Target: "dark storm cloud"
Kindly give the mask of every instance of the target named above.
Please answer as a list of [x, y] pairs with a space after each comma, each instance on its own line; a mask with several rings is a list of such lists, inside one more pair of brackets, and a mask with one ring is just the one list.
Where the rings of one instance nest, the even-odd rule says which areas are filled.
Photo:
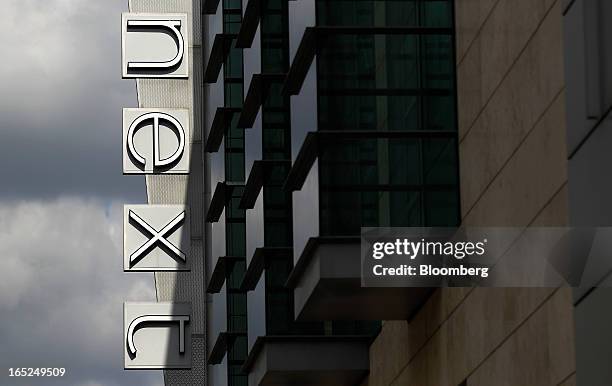
[[120, 74], [120, 13], [127, 8], [127, 0], [88, 1], [84, 0], [5, 0], [0, 15], [0, 46], [3, 54], [0, 65], [0, 198], [56, 197], [63, 194], [94, 195], [101, 197], [126, 197], [133, 200], [144, 195], [144, 178], [135, 176], [122, 176], [121, 161], [121, 107], [135, 107], [137, 101], [134, 80], [122, 80]]
[[[127, 0], [3, 0], [0, 17], [0, 385], [89, 386], [162, 386], [162, 372], [123, 371], [122, 303], [129, 300], [156, 300], [152, 274], [123, 274], [122, 269], [120, 205], [128, 201], [141, 202], [145, 200], [144, 178], [137, 176], [123, 177], [121, 167], [121, 108], [136, 106], [135, 82], [120, 79], [120, 12], [127, 10]], [[8, 378], [8, 367], [50, 367], [67, 367], [67, 376], [63, 378]]]

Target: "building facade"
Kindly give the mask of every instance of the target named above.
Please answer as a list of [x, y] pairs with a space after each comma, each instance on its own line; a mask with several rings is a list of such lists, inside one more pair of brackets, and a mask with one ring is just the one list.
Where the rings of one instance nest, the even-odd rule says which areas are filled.
[[[559, 1], [455, 1], [456, 38], [457, 52], [456, 57], [462, 224], [468, 226], [564, 226], [568, 224], [565, 76], [564, 71], [563, 2]], [[411, 322], [395, 321], [386, 323], [370, 350], [369, 385], [575, 385], [574, 327], [571, 290], [564, 288], [477, 288], [437, 290]], [[580, 385], [600, 384], [587, 382]]]
[[[416, 310], [426, 293], [412, 300], [410, 294], [393, 291], [364, 291], [359, 284], [359, 235], [362, 226], [455, 226], [459, 224], [459, 195], [453, 6], [451, 1], [302, 1], [258, 0], [244, 3], [206, 2], [209, 49], [205, 60], [207, 149], [211, 158], [211, 186], [216, 186], [207, 211], [213, 254], [209, 257], [207, 290], [213, 299], [209, 306], [209, 383], [247, 384], [306, 383], [353, 384], [360, 382], [369, 371], [369, 345], [380, 330], [384, 313], [368, 311], [382, 295], [395, 302], [403, 319]], [[326, 277], [322, 265], [328, 265], [336, 252], [349, 257], [350, 274]], [[240, 315], [240, 324], [233, 323], [235, 315]], [[240, 231], [231, 234], [236, 223]]]
[[240, 386], [323, 385], [345, 386], [446, 385], [604, 385], [611, 378], [602, 358], [609, 358], [609, 346], [601, 343], [612, 316], [601, 312], [608, 298], [603, 288], [592, 291], [546, 288], [373, 289], [360, 287], [360, 233], [362, 227], [607, 225], [608, 208], [595, 207], [612, 185], [600, 180], [607, 157], [607, 40], [589, 43], [607, 27], [588, 28], [608, 12], [606, 1], [573, 0], [224, 0], [130, 1], [132, 12], [187, 12], [192, 21], [192, 75], [189, 80], [138, 80], [139, 105], [189, 108], [193, 115], [192, 169], [189, 176], [146, 177], [149, 203], [189, 203], [192, 208], [192, 236], [202, 256], [190, 273], [155, 273], [159, 299], [192, 301], [199, 328], [194, 329], [194, 369], [166, 371], [166, 383]]
[[[569, 218], [572, 225], [580, 227], [599, 226], [610, 226], [612, 214], [607, 198], [612, 186], [607, 178], [603, 177], [611, 156], [606, 145], [610, 143], [609, 116], [611, 104], [610, 63], [612, 47], [608, 32], [609, 26], [605, 19], [612, 13], [611, 3], [603, 1], [582, 1], [564, 2], [563, 15], [567, 93], [567, 124], [568, 130], [567, 143], [569, 206]], [[607, 326], [612, 322], [612, 314], [607, 306], [612, 298], [610, 287], [610, 267], [607, 259], [581, 288], [574, 289], [575, 321], [576, 325], [577, 385], [604, 384], [612, 383], [612, 372], [605, 359], [612, 354], [609, 346], [612, 336]], [[585, 270], [593, 271], [587, 266]]]

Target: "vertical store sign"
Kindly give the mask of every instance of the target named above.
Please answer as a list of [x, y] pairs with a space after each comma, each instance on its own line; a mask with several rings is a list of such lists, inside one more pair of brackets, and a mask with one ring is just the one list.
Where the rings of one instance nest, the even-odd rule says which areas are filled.
[[135, 109], [125, 108], [123, 112], [123, 174], [189, 174], [189, 150], [190, 136], [189, 111], [185, 109]]
[[[191, 369], [191, 305], [187, 303], [124, 303], [124, 369]], [[124, 262], [124, 271], [190, 271], [192, 257], [189, 208], [184, 205], [125, 205], [123, 226]], [[190, 128], [189, 109], [146, 108], [123, 109], [123, 174], [189, 174], [190, 146]], [[187, 14], [163, 14], [123, 13], [122, 18], [122, 78], [189, 78]]]
[[191, 252], [190, 221], [189, 210], [187, 206], [175, 205], [124, 205], [124, 238], [123, 242], [124, 250], [124, 272], [139, 271], [188, 271], [192, 257]]
[[124, 369], [186, 369], [191, 368], [191, 306], [186, 303], [124, 303]]
[[188, 45], [187, 14], [159, 14], [125, 13], [122, 16], [122, 73], [124, 78], [188, 78]]

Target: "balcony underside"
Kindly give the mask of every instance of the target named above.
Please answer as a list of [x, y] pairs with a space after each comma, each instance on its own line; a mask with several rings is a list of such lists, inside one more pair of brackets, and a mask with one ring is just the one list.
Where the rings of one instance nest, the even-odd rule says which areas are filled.
[[366, 288], [361, 286], [361, 265], [360, 244], [358, 238], [310, 238], [288, 281], [288, 286], [294, 288], [295, 316], [298, 321], [349, 320], [409, 320], [421, 307], [433, 292], [434, 288]]
[[231, 271], [235, 263], [244, 259], [243, 257], [225, 256], [221, 256], [217, 259], [207, 286], [207, 293], [213, 294], [214, 293], [218, 293], [224, 285], [227, 274]]
[[355, 336], [270, 336], [259, 337], [253, 347], [243, 369], [249, 374], [249, 386], [354, 386], [359, 384], [369, 372], [369, 356], [368, 352], [371, 339], [367, 337]]
[[246, 336], [246, 333], [242, 332], [221, 332], [218, 336], [208, 357], [208, 364], [213, 365], [217, 365], [221, 363], [224, 357], [237, 338], [241, 336]]

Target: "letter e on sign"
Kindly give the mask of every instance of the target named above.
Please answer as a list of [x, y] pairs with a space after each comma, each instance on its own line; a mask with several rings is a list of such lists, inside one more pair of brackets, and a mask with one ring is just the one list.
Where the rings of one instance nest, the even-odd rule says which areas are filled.
[[148, 109], [128, 108], [123, 110], [123, 174], [189, 174], [190, 148], [190, 123], [188, 110], [174, 109]]

